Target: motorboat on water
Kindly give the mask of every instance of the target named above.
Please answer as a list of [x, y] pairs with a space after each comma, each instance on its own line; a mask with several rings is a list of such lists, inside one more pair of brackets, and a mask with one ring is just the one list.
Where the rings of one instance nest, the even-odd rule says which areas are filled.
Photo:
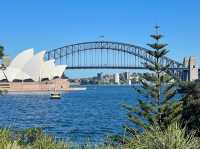
[[52, 92], [50, 94], [50, 99], [61, 99], [61, 93], [56, 91]]

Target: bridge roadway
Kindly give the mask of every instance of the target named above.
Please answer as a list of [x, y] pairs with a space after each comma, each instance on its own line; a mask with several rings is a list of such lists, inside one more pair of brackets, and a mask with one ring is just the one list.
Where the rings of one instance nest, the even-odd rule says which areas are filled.
[[[140, 70], [144, 69], [144, 70], [148, 68], [144, 67], [131, 67], [117, 66], [119, 67], [111, 66], [77, 66], [69, 67], [71, 66], [67, 67], [69, 66], [66, 67], [67, 70], [72, 69], [127, 69], [125, 70], [130, 69], [140, 69]], [[188, 68], [170, 68], [168, 69], [175, 70], [188, 70]], [[199, 70], [200, 72], [200, 69]]]

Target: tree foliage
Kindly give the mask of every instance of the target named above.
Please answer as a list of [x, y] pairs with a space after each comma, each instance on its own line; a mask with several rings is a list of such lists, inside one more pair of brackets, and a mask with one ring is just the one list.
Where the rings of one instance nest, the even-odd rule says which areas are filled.
[[183, 101], [183, 105], [182, 114], [181, 118], [183, 126], [187, 128], [187, 132], [189, 133], [193, 131], [196, 131], [198, 136], [200, 136], [200, 131], [199, 127], [200, 125], [200, 82], [196, 81], [192, 81], [194, 82], [184, 82], [180, 84], [180, 88], [183, 93], [182, 99]]
[[0, 58], [1, 60], [4, 55], [4, 48], [1, 44], [0, 47]]
[[140, 95], [138, 101], [138, 105], [134, 106], [125, 105], [125, 107], [128, 111], [128, 116], [129, 120], [133, 123], [136, 129], [131, 128], [125, 125], [127, 131], [131, 134], [134, 135], [135, 132], [141, 131], [148, 128], [153, 125], [159, 125], [163, 129], [167, 128], [173, 122], [180, 118], [180, 110], [181, 102], [175, 99], [176, 97], [176, 82], [172, 76], [167, 73], [171, 64], [165, 64], [167, 65], [162, 64], [162, 58], [169, 52], [166, 48], [167, 44], [160, 43], [160, 39], [164, 36], [159, 33], [159, 26], [155, 26], [156, 34], [149, 36], [154, 39], [154, 43], [147, 44], [150, 48], [154, 49], [147, 52], [154, 57], [154, 61], [150, 63], [149, 62], [144, 64], [147, 69], [149, 69], [150, 73], [145, 73], [140, 80], [141, 86], [136, 88], [137, 91]]
[[[4, 55], [4, 48], [1, 44], [0, 46], [0, 59], [2, 59]], [[1, 64], [0, 68], [2, 71], [4, 75], [5, 77], [6, 75], [5, 76], [4, 70], [2, 70], [2, 68], [3, 64]], [[4, 91], [0, 90], [0, 95], [4, 94], [3, 93], [3, 92]], [[6, 78], [7, 78], [8, 77], [6, 77]]]

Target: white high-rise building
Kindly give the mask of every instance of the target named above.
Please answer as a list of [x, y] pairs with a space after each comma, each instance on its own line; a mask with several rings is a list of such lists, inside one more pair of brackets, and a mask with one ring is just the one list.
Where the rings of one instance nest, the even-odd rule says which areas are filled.
[[116, 84], [120, 84], [119, 74], [117, 73], [115, 73], [114, 76], [114, 83]]
[[132, 83], [130, 79], [128, 81], [128, 85], [131, 85]]

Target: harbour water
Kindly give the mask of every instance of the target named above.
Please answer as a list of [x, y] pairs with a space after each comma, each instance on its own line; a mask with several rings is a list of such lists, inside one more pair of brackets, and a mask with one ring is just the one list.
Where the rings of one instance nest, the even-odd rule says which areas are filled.
[[93, 143], [102, 141], [106, 136], [114, 134], [122, 134], [123, 130], [122, 125], [128, 123], [126, 114], [126, 110], [121, 105], [125, 103], [134, 104], [136, 101], [136, 93], [132, 86], [88, 86], [87, 90], [81, 91], [74, 91], [63, 94], [62, 100], [50, 100], [48, 94], [9, 94], [4, 96], [0, 96], [0, 127], [8, 127], [14, 129], [20, 130], [26, 128], [34, 127], [38, 127], [42, 128], [45, 132], [49, 134], [65, 140], [72, 141], [78, 143], [82, 143], [88, 140]]

